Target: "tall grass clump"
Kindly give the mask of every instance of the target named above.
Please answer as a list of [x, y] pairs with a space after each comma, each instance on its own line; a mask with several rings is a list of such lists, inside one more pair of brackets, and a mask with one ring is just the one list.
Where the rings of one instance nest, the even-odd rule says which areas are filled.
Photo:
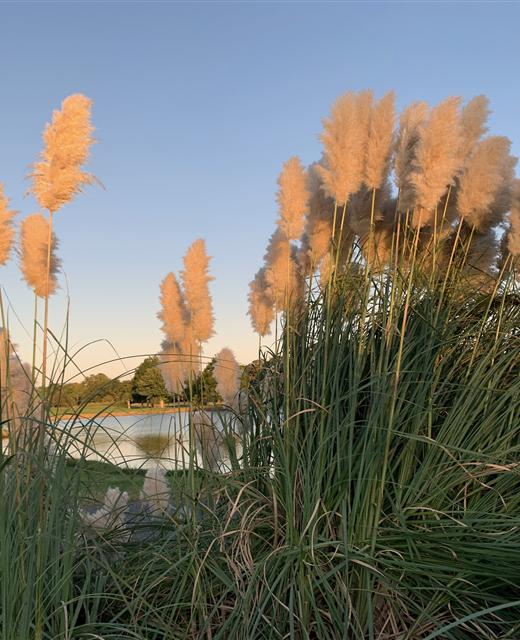
[[[107, 639], [318, 640], [345, 638], [357, 640], [502, 640], [520, 637], [520, 589], [517, 566], [520, 555], [520, 298], [519, 283], [520, 193], [508, 139], [486, 135], [487, 101], [482, 95], [465, 104], [452, 97], [433, 107], [418, 102], [396, 115], [392, 93], [377, 101], [371, 92], [341, 96], [324, 122], [322, 160], [305, 169], [295, 157], [283, 165], [278, 184], [279, 217], [262, 265], [250, 285], [249, 308], [253, 328], [264, 341], [275, 321], [274, 343], [259, 349], [258, 359], [241, 369], [231, 349], [222, 349], [213, 364], [222, 406], [191, 406], [187, 467], [167, 472], [159, 466], [125, 473], [107, 464], [101, 468], [126, 484], [96, 490], [86, 457], [93, 447], [96, 422], [78, 427], [79, 417], [50, 429], [25, 400], [21, 365], [6, 332], [0, 336], [2, 419], [24, 433], [45, 432], [47, 447], [35, 446], [30, 436], [21, 447], [4, 446], [0, 454], [0, 633], [7, 640]], [[201, 345], [212, 336], [214, 325], [206, 244], [199, 239], [187, 251], [180, 283], [172, 272], [161, 281], [159, 318], [164, 336], [159, 367], [172, 394], [188, 383], [189, 394], [202, 360]], [[29, 242], [29, 221], [23, 227], [22, 257], [36, 246], [45, 282], [51, 283], [52, 227], [46, 226], [48, 242]], [[65, 200], [38, 192], [50, 211]], [[77, 186], [90, 181], [76, 165]], [[72, 445], [82, 455], [73, 463], [68, 454]], [[85, 141], [91, 132], [77, 124]]]

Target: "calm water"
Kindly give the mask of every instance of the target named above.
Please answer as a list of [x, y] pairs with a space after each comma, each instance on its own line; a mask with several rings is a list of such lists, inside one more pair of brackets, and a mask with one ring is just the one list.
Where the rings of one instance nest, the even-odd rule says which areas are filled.
[[[101, 460], [124, 466], [135, 468], [147, 468], [158, 463], [168, 469], [180, 469], [189, 465], [188, 432], [189, 412], [178, 412], [178, 413], [115, 417], [109, 416], [100, 419], [96, 425], [87, 420], [82, 421], [87, 426], [83, 427], [78, 423], [71, 429], [63, 425], [67, 432], [78, 439], [78, 443], [72, 442], [68, 448], [69, 452], [74, 458], [82, 455], [91, 460]], [[218, 424], [219, 420], [217, 413], [213, 413], [213, 421]], [[83, 445], [88, 433], [88, 448]], [[197, 455], [198, 463], [202, 464], [201, 457]]]

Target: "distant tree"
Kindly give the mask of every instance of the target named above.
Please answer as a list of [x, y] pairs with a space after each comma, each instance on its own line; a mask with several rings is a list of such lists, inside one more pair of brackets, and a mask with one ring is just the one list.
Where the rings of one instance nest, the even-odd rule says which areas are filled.
[[166, 399], [170, 396], [166, 389], [162, 375], [158, 367], [159, 361], [158, 356], [150, 356], [143, 361], [136, 370], [132, 383], [131, 391], [133, 400], [141, 403], [145, 402], [152, 406], [158, 401]]
[[[217, 384], [214, 376], [215, 358], [213, 358], [207, 365], [200, 374], [196, 376], [191, 385], [191, 396], [193, 404], [200, 404], [215, 403], [221, 401], [221, 399], [216, 389]], [[190, 386], [188, 381], [185, 386], [185, 394], [188, 400], [190, 397]]]

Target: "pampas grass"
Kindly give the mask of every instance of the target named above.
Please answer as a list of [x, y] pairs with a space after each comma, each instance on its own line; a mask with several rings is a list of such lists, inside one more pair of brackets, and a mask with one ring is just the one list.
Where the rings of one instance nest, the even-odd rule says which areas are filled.
[[394, 161], [395, 180], [399, 193], [399, 202], [400, 210], [405, 211], [413, 207], [415, 198], [415, 192], [412, 180], [412, 176], [415, 166], [421, 130], [428, 113], [428, 106], [426, 102], [414, 102], [401, 112], [399, 132], [396, 145]]
[[316, 168], [322, 179], [325, 192], [336, 201], [339, 206], [345, 204], [351, 194], [358, 190], [362, 183], [365, 165], [365, 155], [367, 147], [372, 98], [372, 92], [367, 91], [356, 94], [349, 92], [338, 98], [332, 107], [330, 118], [323, 120], [323, 132], [320, 137], [323, 144], [324, 152], [323, 166], [317, 164]]
[[37, 296], [47, 298], [55, 292], [58, 286], [56, 276], [62, 263], [56, 254], [58, 242], [54, 232], [51, 236], [50, 260], [48, 264], [48, 239], [50, 231], [49, 221], [42, 214], [34, 214], [27, 217], [22, 221], [21, 230], [20, 265], [24, 279]]
[[512, 205], [509, 219], [510, 227], [507, 237], [507, 247], [512, 256], [516, 258], [516, 257], [520, 256], [520, 180], [515, 180], [513, 188], [513, 192]]
[[82, 170], [82, 165], [88, 160], [90, 149], [94, 141], [92, 134], [94, 129], [91, 123], [91, 112], [92, 100], [80, 94], [68, 96], [62, 103], [61, 110], [54, 111], [51, 123], [46, 125], [43, 135], [44, 145], [40, 160], [34, 164], [30, 175], [33, 184], [31, 190], [41, 208], [54, 213], [72, 200], [75, 195], [81, 192], [83, 186], [93, 183], [93, 175]]
[[229, 406], [236, 406], [236, 401], [240, 388], [241, 369], [232, 350], [228, 348], [223, 348], [216, 356], [214, 371], [214, 377], [217, 383], [216, 387], [217, 391], [222, 398], [225, 404]]
[[485, 95], [480, 95], [475, 97], [466, 104], [462, 110], [460, 116], [461, 138], [461, 143], [460, 156], [464, 159], [470, 155], [480, 140], [488, 132], [487, 121], [490, 112], [489, 107], [489, 100]]
[[375, 104], [371, 110], [364, 179], [365, 186], [371, 190], [380, 188], [388, 177], [394, 132], [395, 114], [395, 96], [393, 92], [389, 92]]
[[279, 218], [277, 223], [279, 227], [289, 241], [299, 238], [303, 230], [305, 213], [307, 209], [309, 194], [306, 187], [306, 178], [305, 171], [298, 157], [292, 157], [285, 163], [278, 179], [279, 191], [278, 189], [277, 199], [279, 206]]
[[417, 214], [414, 218], [414, 224], [419, 227], [432, 222], [435, 212], [435, 207], [450, 185], [454, 183], [455, 177], [460, 170], [462, 162], [460, 157], [461, 137], [461, 131], [459, 117], [460, 98], [451, 96], [432, 109], [428, 119], [420, 128], [420, 135], [415, 158], [415, 168], [411, 175], [411, 182], [415, 190], [416, 198]]
[[300, 299], [303, 288], [303, 283], [297, 259], [297, 251], [295, 247], [290, 245], [281, 230], [277, 229], [271, 236], [265, 256], [265, 262], [266, 266], [265, 277], [269, 294], [273, 300], [277, 310], [286, 309]]
[[459, 213], [467, 222], [478, 230], [482, 230], [501, 221], [494, 218], [493, 204], [496, 200], [504, 181], [503, 172], [504, 165], [509, 157], [510, 142], [506, 137], [493, 136], [483, 140], [476, 145], [473, 152], [465, 164], [464, 172], [461, 176], [457, 193], [457, 205]]
[[175, 343], [181, 343], [184, 338], [188, 327], [189, 321], [184, 295], [174, 274], [170, 271], [161, 283], [160, 288], [161, 293], [160, 297], [161, 309], [156, 316], [163, 322], [161, 328], [170, 342]]
[[4, 193], [4, 188], [2, 183], [0, 183], [0, 266], [5, 264], [9, 259], [13, 243], [14, 236], [13, 219], [15, 212], [9, 208], [9, 201]]
[[170, 497], [170, 489], [166, 477], [166, 471], [161, 467], [156, 465], [147, 469], [140, 497], [142, 501], [146, 503], [152, 513], [164, 514], [168, 510]]
[[206, 341], [214, 334], [214, 320], [211, 297], [208, 284], [215, 278], [209, 275], [209, 258], [206, 252], [205, 241], [199, 238], [189, 248], [184, 258], [184, 269], [181, 274], [186, 301], [189, 314], [189, 321], [193, 339], [202, 342]]
[[253, 330], [261, 337], [271, 333], [270, 327], [274, 317], [274, 303], [266, 278], [266, 268], [262, 267], [255, 275], [254, 279], [249, 284], [249, 292], [248, 297], [249, 305], [248, 314], [250, 317]]

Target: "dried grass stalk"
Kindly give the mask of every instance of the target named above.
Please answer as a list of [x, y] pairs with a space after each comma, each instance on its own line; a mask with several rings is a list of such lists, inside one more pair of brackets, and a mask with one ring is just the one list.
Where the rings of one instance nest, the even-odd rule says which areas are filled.
[[324, 148], [324, 155], [323, 166], [316, 167], [322, 179], [325, 192], [333, 198], [340, 205], [344, 204], [352, 193], [356, 192], [361, 185], [363, 178], [372, 100], [372, 92], [366, 91], [357, 95], [349, 92], [338, 98], [332, 107], [330, 118], [324, 120], [324, 130], [320, 137]]
[[490, 112], [489, 107], [489, 100], [485, 95], [480, 95], [475, 97], [467, 103], [462, 110], [460, 115], [461, 137], [461, 142], [460, 155], [462, 159], [468, 158], [480, 140], [488, 132], [487, 121]]
[[400, 123], [394, 158], [395, 181], [399, 191], [399, 207], [402, 212], [413, 207], [415, 199], [415, 193], [411, 178], [415, 167], [417, 149], [419, 142], [421, 129], [428, 113], [428, 106], [426, 102], [414, 102], [403, 111], [400, 116]]
[[493, 136], [485, 139], [477, 144], [472, 154], [466, 161], [464, 172], [460, 179], [457, 195], [457, 206], [460, 214], [470, 225], [474, 225], [477, 230], [482, 230], [490, 225], [499, 222], [494, 216], [493, 205], [504, 182], [503, 171], [509, 157], [510, 141], [504, 137]]
[[298, 238], [301, 234], [303, 229], [305, 212], [306, 213], [309, 196], [306, 186], [306, 178], [305, 171], [300, 161], [297, 157], [291, 157], [284, 165], [281, 173], [278, 179], [279, 190], [277, 196], [279, 207], [279, 217], [277, 224], [288, 240], [293, 240]]
[[94, 178], [91, 174], [83, 171], [82, 166], [88, 159], [91, 145], [94, 141], [92, 134], [94, 129], [91, 123], [91, 100], [79, 93], [68, 97], [62, 102], [61, 109], [54, 111], [51, 123], [46, 125], [43, 136], [44, 148], [39, 161], [34, 164], [30, 175], [33, 184], [31, 190], [40, 206], [52, 212], [59, 210], [63, 205], [71, 201], [74, 196], [81, 191], [83, 186], [92, 183]]
[[271, 236], [265, 257], [266, 266], [265, 277], [269, 294], [278, 310], [282, 310], [292, 306], [300, 300], [303, 289], [303, 283], [297, 260], [297, 249], [289, 243], [282, 232], [278, 228]]
[[51, 256], [49, 273], [47, 277], [48, 241], [49, 233], [49, 223], [42, 214], [34, 214], [27, 217], [22, 221], [21, 232], [20, 264], [25, 282], [33, 289], [37, 296], [45, 298], [53, 294], [58, 287], [56, 275], [60, 269], [61, 263], [56, 254], [58, 242], [53, 232], [51, 238]]
[[165, 470], [157, 465], [147, 469], [141, 493], [141, 500], [147, 504], [151, 512], [161, 514], [166, 513], [169, 507], [170, 490]]
[[203, 342], [207, 341], [214, 333], [214, 319], [211, 298], [208, 285], [214, 278], [209, 275], [209, 259], [207, 255], [204, 240], [198, 238], [189, 248], [184, 258], [184, 270], [181, 274], [190, 320], [190, 325], [193, 339]]
[[364, 183], [371, 190], [378, 189], [386, 182], [389, 172], [394, 133], [395, 117], [395, 96], [393, 92], [389, 92], [372, 108], [371, 113], [366, 158], [365, 174]]
[[4, 193], [3, 183], [0, 183], [0, 266], [5, 265], [9, 258], [12, 249], [14, 236], [13, 219], [15, 215], [15, 211], [9, 209], [9, 201]]
[[454, 184], [454, 179], [461, 168], [462, 162], [460, 155], [461, 139], [461, 131], [459, 117], [460, 98], [451, 96], [433, 108], [427, 121], [420, 128], [420, 139], [416, 150], [415, 169], [411, 176], [411, 181], [416, 193], [416, 203], [424, 211], [421, 219], [417, 223], [417, 227], [431, 222], [435, 213], [435, 207], [446, 191], [449, 185]]
[[214, 370], [214, 376], [217, 383], [216, 390], [222, 398], [226, 405], [231, 406], [235, 406], [235, 401], [239, 392], [240, 388], [241, 370], [232, 350], [228, 348], [223, 348], [217, 355]]
[[510, 227], [507, 237], [507, 247], [512, 256], [516, 258], [516, 257], [520, 256], [520, 179], [514, 180], [513, 189], [513, 193], [511, 210], [509, 219]]
[[173, 343], [181, 343], [186, 333], [189, 322], [184, 296], [177, 280], [174, 274], [170, 271], [160, 285], [161, 296], [160, 294], [161, 309], [156, 316], [162, 321], [162, 330], [165, 334], [168, 340]]
[[274, 302], [271, 296], [266, 279], [266, 270], [264, 266], [256, 273], [254, 278], [249, 285], [250, 289], [248, 297], [249, 305], [248, 315], [250, 316], [253, 330], [262, 337], [271, 333], [270, 327], [274, 317]]

